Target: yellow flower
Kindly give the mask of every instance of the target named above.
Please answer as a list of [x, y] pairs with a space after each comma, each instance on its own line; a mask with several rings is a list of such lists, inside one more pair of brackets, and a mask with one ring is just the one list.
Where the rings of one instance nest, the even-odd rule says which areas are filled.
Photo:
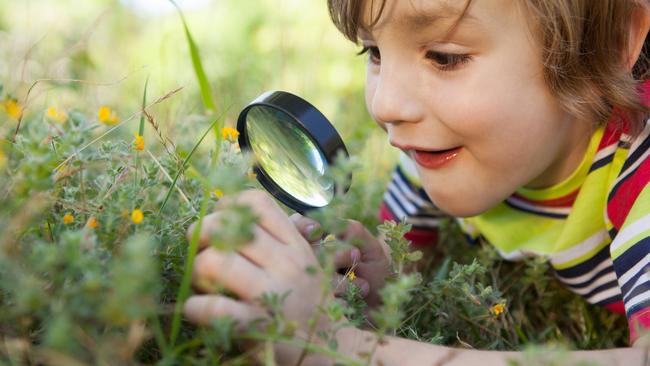
[[357, 277], [354, 271], [349, 271], [347, 275], [347, 279], [348, 277], [349, 281], [351, 281], [355, 280]]
[[5, 100], [4, 106], [7, 114], [11, 117], [17, 120], [18, 120], [22, 117], [23, 110], [19, 103], [14, 99], [10, 99], [6, 101]]
[[248, 171], [247, 173], [247, 177], [250, 179], [255, 179], [257, 178], [257, 174], [252, 171]]
[[114, 125], [118, 123], [119, 119], [114, 111], [112, 111], [109, 107], [105, 106], [101, 106], [98, 111], [98, 118], [100, 122], [109, 125]]
[[47, 117], [52, 120], [56, 121], [60, 123], [64, 123], [67, 119], [68, 117], [65, 111], [61, 110], [57, 110], [57, 108], [53, 107], [49, 107], [47, 111]]
[[223, 127], [221, 131], [223, 139], [231, 142], [235, 142], [239, 135], [239, 133], [236, 129], [229, 127]]
[[144, 149], [145, 143], [143, 137], [136, 132], [135, 134], [134, 132], [135, 139], [133, 143], [136, 151], [143, 151]]
[[131, 214], [131, 221], [135, 224], [139, 224], [143, 221], [144, 217], [142, 210], [138, 209], [134, 209]]
[[90, 217], [87, 222], [86, 225], [88, 228], [95, 229], [98, 225], [98, 220], [94, 217]]
[[496, 304], [491, 308], [491, 312], [496, 316], [497, 316], [504, 312], [505, 308], [505, 307], [503, 304], [499, 303], [497, 304]]
[[73, 222], [74, 220], [74, 216], [72, 214], [68, 213], [66, 213], [63, 218], [63, 223], [67, 225]]
[[332, 234], [328, 234], [323, 240], [324, 243], [334, 241], [336, 240], [336, 237]]
[[223, 191], [217, 188], [212, 191], [214, 192], [212, 192], [217, 199], [221, 199], [224, 195]]

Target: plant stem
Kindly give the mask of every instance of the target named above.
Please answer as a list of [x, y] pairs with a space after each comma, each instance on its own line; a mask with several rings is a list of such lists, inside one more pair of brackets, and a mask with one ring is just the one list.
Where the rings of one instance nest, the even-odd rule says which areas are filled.
[[170, 338], [170, 346], [173, 347], [179, 332], [180, 328], [182, 307], [189, 294], [191, 276], [194, 259], [198, 250], [198, 246], [202, 224], [202, 221], [206, 214], [209, 195], [209, 191], [204, 188], [204, 195], [201, 204], [198, 222], [192, 234], [188, 253], [185, 264], [185, 267], [181, 284], [176, 301], [174, 315], [172, 321], [172, 326]]

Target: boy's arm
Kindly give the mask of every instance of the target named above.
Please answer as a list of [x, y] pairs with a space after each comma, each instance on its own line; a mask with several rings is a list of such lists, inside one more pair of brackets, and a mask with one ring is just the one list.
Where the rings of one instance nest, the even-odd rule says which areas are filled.
[[[368, 360], [367, 355], [372, 353], [371, 365], [397, 366], [420, 365], [470, 366], [474, 365], [487, 366], [497, 365], [528, 364], [524, 354], [520, 352], [492, 351], [486, 351], [454, 348], [424, 343], [397, 337], [386, 337], [385, 341], [378, 343], [377, 338], [373, 333], [355, 328], [341, 329], [337, 335], [341, 350], [348, 355], [361, 360]], [[567, 364], [576, 364], [580, 362], [591, 362], [596, 365], [644, 365], [649, 347], [608, 349], [604, 350], [566, 352], [558, 355], [558, 359], [565, 360]], [[554, 355], [547, 353], [545, 355], [552, 359]]]

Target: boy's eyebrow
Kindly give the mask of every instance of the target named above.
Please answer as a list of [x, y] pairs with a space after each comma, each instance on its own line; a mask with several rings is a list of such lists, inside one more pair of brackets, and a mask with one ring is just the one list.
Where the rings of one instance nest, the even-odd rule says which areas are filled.
[[[479, 19], [472, 15], [468, 8], [459, 8], [448, 5], [434, 5], [429, 3], [427, 8], [413, 8], [413, 12], [404, 15], [400, 15], [396, 22], [399, 27], [410, 32], [420, 31], [433, 26], [442, 21], [451, 21], [450, 29], [463, 25], [476, 25], [480, 24]], [[369, 27], [367, 22], [363, 22], [358, 29], [359, 35], [363, 38], [372, 38], [373, 28], [381, 27], [383, 22], [381, 21], [371, 27]]]
[[454, 25], [459, 25], [463, 23], [476, 23], [479, 21], [468, 12], [450, 11], [442, 11], [439, 7], [438, 9], [426, 11], [419, 11], [415, 14], [409, 14], [400, 19], [399, 23], [406, 28], [412, 30], [421, 30], [421, 29], [433, 26], [434, 24], [443, 20], [448, 20], [450, 19], [454, 21]]

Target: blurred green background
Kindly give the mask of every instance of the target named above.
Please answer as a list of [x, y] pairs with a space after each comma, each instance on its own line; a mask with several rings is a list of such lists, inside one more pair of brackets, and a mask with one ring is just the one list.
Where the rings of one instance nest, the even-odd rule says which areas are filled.
[[[66, 110], [78, 110], [93, 116], [102, 104], [117, 110], [121, 120], [138, 113], [145, 81], [149, 77], [149, 101], [179, 87], [184, 90], [153, 108], [154, 115], [166, 133], [182, 149], [189, 149], [209, 122], [201, 116], [202, 102], [187, 43], [178, 13], [168, 0], [24, 0], [0, 0], [0, 78], [6, 90], [22, 102], [35, 80], [55, 79], [47, 82], [39, 82], [30, 93], [25, 113], [40, 111], [51, 106]], [[317, 106], [335, 124], [352, 153], [361, 157], [367, 169], [358, 174], [385, 178], [396, 156], [386, 142], [386, 137], [372, 122], [366, 111], [363, 96], [365, 58], [355, 54], [360, 48], [346, 40], [331, 23], [325, 1], [305, 0], [177, 0], [200, 52], [204, 67], [213, 92], [218, 115], [225, 111], [225, 124], [233, 126], [241, 108], [265, 90], [286, 90], [302, 96]], [[114, 133], [131, 136], [132, 127]], [[201, 148], [211, 147], [205, 142]]]

